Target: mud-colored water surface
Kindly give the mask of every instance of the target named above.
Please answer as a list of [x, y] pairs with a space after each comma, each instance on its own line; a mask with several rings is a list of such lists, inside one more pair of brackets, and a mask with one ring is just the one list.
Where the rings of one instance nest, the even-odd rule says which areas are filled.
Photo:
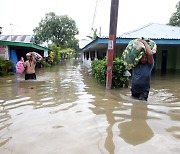
[[24, 81], [23, 77], [13, 76], [0, 78], [0, 153], [3, 154], [104, 154], [108, 153], [113, 154], [135, 154], [148, 154], [166, 154], [179, 153], [180, 149], [180, 74], [174, 74], [163, 76], [157, 75], [152, 78], [151, 92], [147, 102], [142, 102], [132, 99], [130, 95], [130, 88], [112, 90], [108, 91], [94, 80], [80, 62], [74, 60], [58, 66], [39, 70], [37, 73], [38, 81]]

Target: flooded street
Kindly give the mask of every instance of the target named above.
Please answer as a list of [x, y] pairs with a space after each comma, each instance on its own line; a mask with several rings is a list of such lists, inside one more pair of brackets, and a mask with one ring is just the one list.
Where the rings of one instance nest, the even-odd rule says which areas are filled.
[[38, 81], [24, 81], [23, 75], [20, 79], [16, 76], [0, 77], [0, 153], [3, 154], [109, 154], [135, 154], [147, 153], [160, 154], [171, 154], [179, 153], [180, 149], [180, 74], [173, 74], [164, 76], [156, 75], [152, 79], [151, 91], [148, 102], [142, 102], [135, 100], [130, 97], [130, 88], [124, 89], [119, 89], [108, 91], [102, 86], [97, 83], [79, 61], [71, 60], [71, 61], [55, 67], [42, 69], [37, 72]]

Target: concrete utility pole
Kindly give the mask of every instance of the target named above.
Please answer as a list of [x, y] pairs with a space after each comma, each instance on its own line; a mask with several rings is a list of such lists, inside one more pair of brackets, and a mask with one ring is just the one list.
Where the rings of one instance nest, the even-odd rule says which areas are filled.
[[118, 12], [119, 0], [111, 0], [111, 6], [110, 21], [109, 38], [108, 46], [107, 57], [107, 68], [106, 85], [106, 89], [111, 89], [112, 81], [112, 71], [114, 55], [116, 42], [116, 32], [117, 28]]

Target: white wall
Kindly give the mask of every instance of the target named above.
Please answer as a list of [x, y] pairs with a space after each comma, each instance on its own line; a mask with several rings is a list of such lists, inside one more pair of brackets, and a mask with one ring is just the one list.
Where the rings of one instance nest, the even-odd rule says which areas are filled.
[[91, 62], [92, 63], [90, 56], [88, 60], [85, 56], [84, 58], [84, 53], [81, 53], [81, 57], [84, 65], [88, 68], [92, 67], [91, 66]]

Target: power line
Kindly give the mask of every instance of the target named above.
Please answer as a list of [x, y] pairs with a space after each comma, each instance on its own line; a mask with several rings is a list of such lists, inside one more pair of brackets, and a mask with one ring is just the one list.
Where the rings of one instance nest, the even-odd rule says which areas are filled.
[[96, 0], [96, 3], [94, 12], [92, 24], [90, 32], [90, 37], [91, 35], [92, 29], [93, 29], [96, 16], [98, 8], [98, 4], [99, 0]]

